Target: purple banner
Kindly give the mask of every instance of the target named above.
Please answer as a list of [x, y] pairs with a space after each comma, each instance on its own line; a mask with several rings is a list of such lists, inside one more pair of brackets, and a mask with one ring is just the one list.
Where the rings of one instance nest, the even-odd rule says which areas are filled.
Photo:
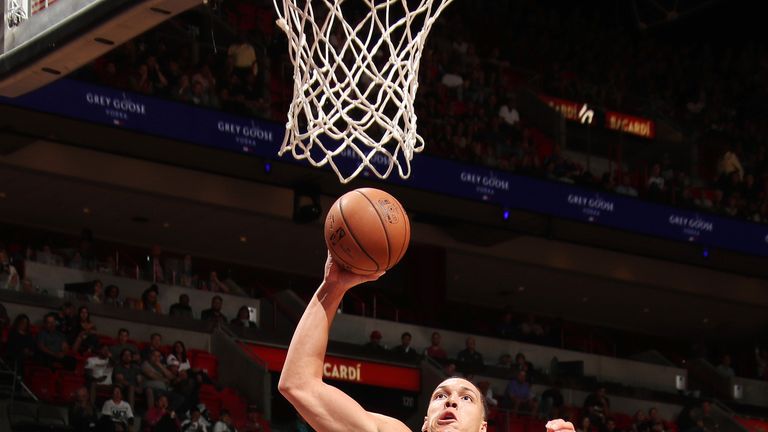
[[[768, 256], [768, 226], [750, 222], [656, 204], [607, 192], [600, 192], [571, 185], [528, 177], [424, 155], [416, 155], [413, 160], [411, 177], [404, 181], [394, 172], [387, 181], [393, 183], [452, 196], [491, 203], [510, 209], [520, 209], [665, 238], [759, 255]], [[13, 99], [0, 98], [1, 103], [140, 132], [206, 146], [294, 163], [290, 156], [278, 158], [277, 153], [284, 137], [284, 125], [112, 89], [72, 80], [63, 79], [32, 93]], [[352, 171], [359, 161], [351, 151], [336, 160], [342, 171]], [[374, 160], [375, 164], [385, 166], [386, 160]], [[364, 177], [372, 178], [372, 174], [365, 172]]]

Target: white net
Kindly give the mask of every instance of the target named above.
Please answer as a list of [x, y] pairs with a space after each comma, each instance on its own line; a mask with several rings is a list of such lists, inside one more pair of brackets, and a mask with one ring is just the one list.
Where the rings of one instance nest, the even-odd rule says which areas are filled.
[[306, 159], [314, 166], [329, 165], [345, 184], [366, 169], [380, 178], [387, 178], [395, 168], [402, 179], [410, 176], [412, 155], [423, 150], [424, 141], [417, 133], [417, 119], [414, 109], [414, 100], [418, 87], [418, 72], [422, 51], [430, 28], [440, 13], [453, 0], [282, 0], [282, 8], [274, 1], [279, 15], [278, 24], [288, 37], [289, 54], [294, 66], [294, 97], [289, 109], [285, 137], [279, 155], [289, 152], [298, 160]]

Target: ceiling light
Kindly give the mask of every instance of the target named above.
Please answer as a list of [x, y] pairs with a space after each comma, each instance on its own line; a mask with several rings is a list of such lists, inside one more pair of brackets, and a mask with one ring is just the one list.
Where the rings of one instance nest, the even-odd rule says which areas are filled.
[[524, 286], [520, 285], [521, 286], [517, 286], [519, 287], [517, 288], [519, 292], [525, 291], [526, 288]]
[[705, 324], [709, 323], [709, 318], [703, 318], [702, 321], [703, 324]]
[[171, 226], [169, 222], [165, 222], [162, 224], [163, 228], [169, 228]]
[[8, 197], [7, 196], [5, 192], [0, 192], [0, 199], [4, 199]]
[[580, 300], [584, 303], [586, 303], [589, 299], [588, 297], [584, 297]]
[[91, 213], [91, 209], [87, 207], [84, 207], [82, 210], [83, 213], [85, 214], [89, 214]]
[[646, 313], [650, 312], [650, 308], [646, 307], [644, 309], [643, 307], [643, 312]]
[[246, 236], [240, 236], [239, 239], [240, 242], [243, 243], [247, 243], [248, 240]]

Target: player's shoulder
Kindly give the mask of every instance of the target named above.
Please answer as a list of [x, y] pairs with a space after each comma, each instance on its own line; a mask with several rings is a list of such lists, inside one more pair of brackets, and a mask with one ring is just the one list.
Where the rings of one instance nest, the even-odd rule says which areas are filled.
[[391, 417], [376, 413], [372, 413], [376, 421], [377, 431], [380, 432], [411, 432], [409, 428], [401, 421]]

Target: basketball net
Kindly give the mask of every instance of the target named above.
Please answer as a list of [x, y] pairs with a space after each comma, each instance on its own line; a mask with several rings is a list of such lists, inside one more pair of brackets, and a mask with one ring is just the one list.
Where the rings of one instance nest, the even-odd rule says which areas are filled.
[[417, 133], [417, 117], [414, 111], [414, 100], [418, 87], [418, 70], [424, 44], [434, 21], [451, 0], [282, 0], [282, 8], [274, 1], [279, 17], [277, 24], [288, 36], [289, 54], [294, 67], [294, 97], [289, 109], [285, 137], [279, 155], [290, 152], [295, 159], [308, 161], [318, 167], [329, 165], [336, 173], [342, 183], [347, 183], [367, 168], [379, 178], [387, 178], [395, 168], [402, 179], [410, 177], [412, 155], [423, 150], [424, 141]]

